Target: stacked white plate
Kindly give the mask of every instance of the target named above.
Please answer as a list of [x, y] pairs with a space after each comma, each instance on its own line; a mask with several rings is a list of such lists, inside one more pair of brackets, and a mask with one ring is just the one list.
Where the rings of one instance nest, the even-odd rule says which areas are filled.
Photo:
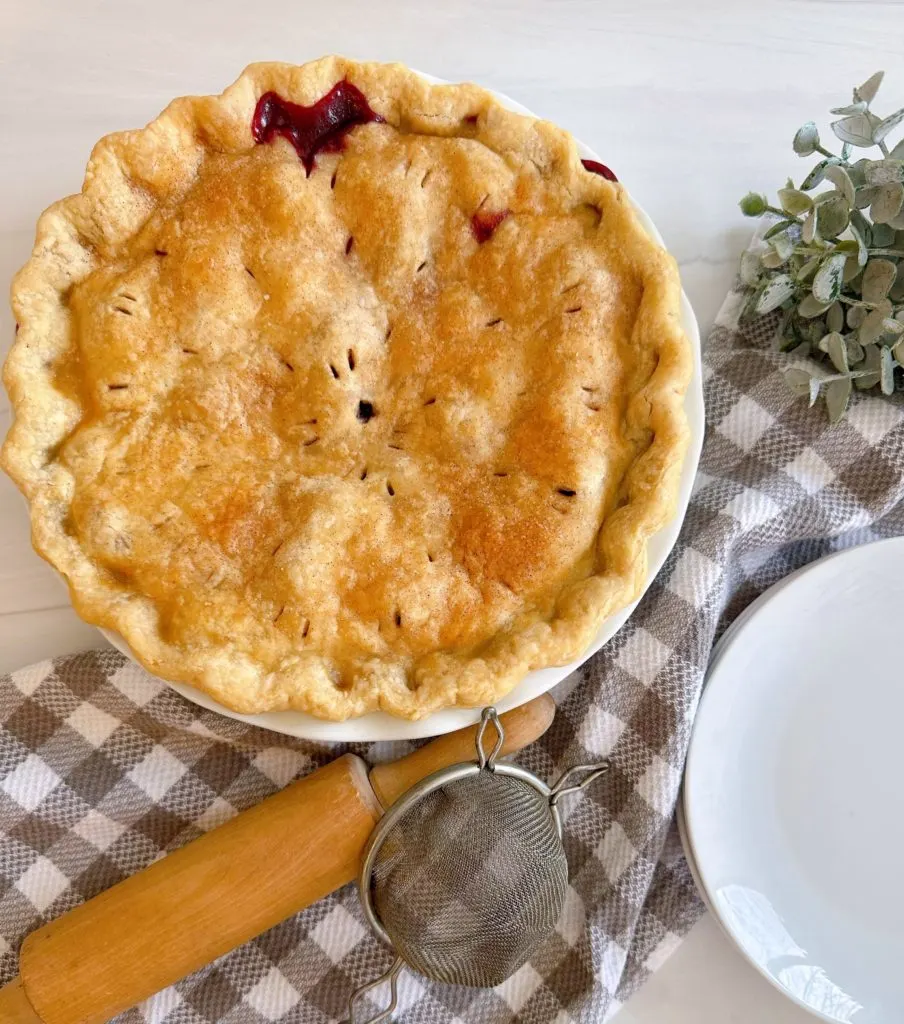
[[754, 602], [731, 627], [715, 650], [691, 739], [679, 825], [700, 890], [725, 931], [760, 972], [787, 995], [826, 1021], [860, 1024], [900, 1024], [904, 1019], [904, 566], [904, 538], [896, 538], [833, 554], [790, 576]]

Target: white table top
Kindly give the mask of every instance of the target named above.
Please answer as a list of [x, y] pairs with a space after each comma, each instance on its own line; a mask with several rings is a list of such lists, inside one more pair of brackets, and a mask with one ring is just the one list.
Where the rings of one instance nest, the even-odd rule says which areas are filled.
[[[0, 279], [7, 281], [28, 255], [37, 214], [51, 201], [78, 188], [90, 146], [105, 132], [145, 124], [175, 95], [221, 91], [252, 60], [273, 59], [302, 62], [328, 52], [403, 62], [451, 80], [470, 79], [500, 90], [571, 130], [600, 153], [651, 215], [680, 263], [684, 284], [705, 334], [731, 282], [739, 253], [751, 231], [735, 204], [747, 189], [774, 190], [787, 174], [802, 174], [789, 142], [799, 124], [849, 100], [849, 88], [880, 68], [887, 69], [885, 113], [904, 102], [904, 3], [863, 0], [761, 0], [742, 4], [736, 0], [444, 0], [440, 4], [407, 0], [205, 1], [4, 0], [0, 5], [0, 188]], [[618, 1017], [620, 1024], [800, 1024], [813, 1020], [779, 996], [735, 952], [708, 917]], [[0, 480], [0, 671], [101, 641], [97, 632], [77, 620], [56, 577], [30, 549], [24, 505], [7, 479]], [[0, 352], [13, 336], [12, 315], [0, 308]], [[0, 432], [5, 432], [10, 413], [0, 397]]]

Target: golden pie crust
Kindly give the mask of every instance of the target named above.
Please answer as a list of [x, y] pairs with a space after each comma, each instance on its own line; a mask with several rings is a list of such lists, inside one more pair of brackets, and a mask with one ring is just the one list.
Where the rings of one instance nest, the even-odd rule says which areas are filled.
[[[106, 136], [92, 152], [82, 192], [52, 205], [39, 220], [33, 255], [14, 281], [11, 298], [19, 329], [4, 372], [16, 416], [2, 452], [3, 465], [30, 501], [34, 546], [68, 581], [74, 605], [84, 620], [119, 632], [151, 673], [194, 685], [241, 713], [294, 708], [336, 721], [378, 709], [413, 719], [444, 707], [484, 705], [503, 696], [530, 670], [576, 659], [609, 615], [636, 597], [645, 578], [647, 540], [673, 514], [688, 431], [682, 407], [692, 356], [679, 322], [679, 281], [674, 261], [645, 234], [622, 187], [584, 169], [571, 135], [550, 123], [512, 113], [474, 85], [432, 85], [405, 67], [326, 58], [305, 65], [253, 64], [221, 96], [179, 98], [145, 129]], [[320, 152], [310, 177], [289, 140], [256, 144], [250, 130], [256, 104], [267, 91], [309, 107], [344, 79], [356, 86], [383, 121], [355, 126], [338, 152]], [[481, 239], [474, 214], [490, 218]]]

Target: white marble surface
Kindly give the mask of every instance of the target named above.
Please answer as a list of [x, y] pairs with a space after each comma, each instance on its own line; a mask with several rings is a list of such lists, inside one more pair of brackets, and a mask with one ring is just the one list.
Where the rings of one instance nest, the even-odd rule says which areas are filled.
[[[567, 127], [602, 154], [654, 219], [681, 266], [685, 286], [705, 333], [732, 279], [738, 254], [749, 232], [735, 202], [748, 188], [774, 188], [788, 174], [801, 174], [789, 142], [798, 124], [848, 100], [848, 88], [879, 68], [887, 69], [884, 110], [904, 101], [904, 4], [890, 0], [790, 0], [740, 3], [735, 0], [452, 0], [294, 0], [194, 2], [190, 0], [0, 0], [0, 272], [6, 281], [27, 256], [36, 216], [51, 201], [78, 188], [90, 146], [104, 132], [144, 124], [176, 94], [219, 91], [251, 60], [276, 59], [299, 62], [330, 52], [383, 60], [397, 59], [449, 79], [471, 79], [506, 92], [538, 113]], [[737, 955], [711, 919], [704, 919], [640, 994], [619, 1012], [619, 1024], [799, 1024], [812, 1019], [786, 1002]], [[100, 641], [97, 633], [76, 619], [55, 576], [30, 550], [24, 507], [6, 478], [0, 480], [0, 671]], [[0, 350], [12, 339], [12, 318], [7, 308], [0, 310]], [[0, 431], [9, 420], [5, 399], [0, 399]]]

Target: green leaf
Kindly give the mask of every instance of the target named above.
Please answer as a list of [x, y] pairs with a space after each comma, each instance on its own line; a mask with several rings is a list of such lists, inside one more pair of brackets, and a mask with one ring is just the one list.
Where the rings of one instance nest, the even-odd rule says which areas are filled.
[[874, 258], [869, 260], [864, 271], [861, 287], [861, 292], [863, 300], [870, 303], [878, 303], [885, 299], [896, 277], [897, 269], [896, 265], [889, 260]]
[[877, 93], [878, 90], [884, 77], [884, 71], [879, 71], [871, 75], [869, 79], [860, 86], [855, 88], [853, 92], [853, 98], [854, 102], [863, 102], [867, 104], [871, 103]]
[[862, 158], [846, 168], [850, 177], [856, 188], [860, 188], [866, 183], [865, 176], [865, 170], [871, 161], [863, 156]]
[[873, 128], [872, 135], [872, 140], [875, 145], [884, 140], [888, 133], [904, 121], [904, 108], [901, 108], [882, 120]]
[[875, 144], [873, 138], [873, 128], [867, 112], [862, 112], [831, 123], [832, 132], [842, 141], [861, 148], [868, 148]]
[[832, 301], [826, 302], [821, 302], [815, 298], [812, 294], [807, 294], [797, 307], [798, 314], [801, 318], [810, 319], [820, 316], [832, 305]]
[[895, 318], [886, 318], [883, 322], [883, 333], [888, 336], [894, 337], [898, 337], [904, 334], [904, 322]]
[[854, 239], [843, 239], [834, 244], [834, 252], [848, 256], [856, 257], [859, 251], [858, 242]]
[[826, 324], [830, 331], [834, 333], [842, 331], [845, 323], [844, 309], [840, 303], [836, 301], [828, 310], [826, 316]]
[[880, 353], [880, 385], [882, 393], [887, 396], [892, 394], [894, 390], [894, 362], [891, 350], [887, 347], [882, 346]]
[[755, 314], [761, 315], [770, 312], [778, 307], [794, 295], [796, 288], [795, 283], [789, 274], [778, 274], [762, 286], [754, 307]]
[[868, 207], [872, 202], [877, 192], [877, 188], [870, 186], [865, 186], [857, 189], [855, 199], [855, 208], [859, 210]]
[[846, 409], [852, 392], [852, 384], [850, 376], [831, 380], [825, 387], [825, 400], [830, 422], [834, 423], [840, 421]]
[[904, 337], [892, 346], [892, 353], [900, 365], [904, 365]]
[[889, 221], [887, 226], [899, 232], [904, 230], [904, 207], [896, 216]]
[[874, 223], [871, 228], [871, 246], [877, 248], [891, 247], [895, 245], [895, 230], [890, 224], [882, 223]]
[[819, 341], [827, 332], [827, 325], [822, 317], [811, 320], [802, 326], [802, 332], [804, 337], [811, 346], [817, 346]]
[[784, 370], [784, 377], [787, 385], [794, 394], [800, 397], [808, 397], [811, 408], [818, 397], [820, 389], [820, 380], [810, 372], [802, 367], [789, 367]]
[[790, 350], [790, 354], [797, 359], [805, 359], [809, 357], [811, 353], [811, 344], [807, 341], [798, 341], [795, 347]]
[[750, 192], [741, 199], [739, 203], [739, 207], [744, 215], [752, 217], [759, 216], [765, 212], [768, 205], [767, 198], [763, 195]]
[[784, 212], [792, 216], [796, 216], [805, 213], [811, 209], [813, 205], [813, 199], [804, 192], [793, 188], [786, 188], [778, 190], [778, 197], [781, 208]]
[[838, 237], [848, 226], [851, 210], [848, 203], [840, 196], [836, 195], [821, 203], [817, 209], [817, 229], [820, 236], [824, 239]]
[[808, 156], [815, 152], [819, 144], [819, 136], [816, 124], [810, 120], [804, 124], [797, 132], [794, 137], [792, 145], [795, 152], [800, 156]]
[[899, 181], [904, 180], [904, 163], [897, 159], [886, 158], [881, 160], [873, 161], [868, 161], [865, 168], [864, 177], [866, 184], [873, 186], [879, 186]]
[[815, 256], [805, 262], [797, 272], [795, 276], [798, 282], [803, 282], [813, 274], [818, 268], [821, 262], [822, 256]]
[[852, 306], [848, 308], [846, 320], [848, 325], [851, 329], [856, 329], [860, 327], [866, 318], [868, 310], [862, 306]]
[[843, 272], [846, 259], [845, 255], [833, 255], [825, 260], [814, 278], [812, 289], [813, 295], [817, 302], [830, 304], [836, 301], [841, 293]]
[[897, 217], [904, 203], [904, 185], [899, 182], [885, 185], [878, 189], [870, 207], [870, 216], [875, 224], [886, 224]]
[[843, 276], [843, 283], [847, 285], [852, 283], [855, 278], [862, 273], [862, 268], [857, 257], [852, 257], [848, 256], [846, 260]]
[[884, 320], [890, 316], [892, 311], [891, 301], [883, 300], [879, 307], [869, 311], [858, 331], [858, 340], [864, 345], [873, 343], [879, 339], [884, 332]]
[[819, 343], [820, 350], [827, 353], [834, 367], [840, 373], [847, 373], [849, 369], [847, 358], [847, 348], [844, 339], [840, 333], [832, 332], [823, 337]]
[[848, 361], [850, 365], [855, 365], [860, 363], [864, 357], [864, 350], [857, 339], [853, 336], [849, 336], [845, 339], [846, 343]]
[[896, 278], [889, 292], [889, 296], [893, 301], [898, 302], [904, 300], [904, 262], [899, 262], [896, 269]]
[[794, 251], [795, 245], [795, 241], [789, 232], [786, 231], [774, 237], [769, 244], [772, 245], [776, 253], [781, 259], [783, 264], [790, 258]]
[[890, 159], [904, 160], [904, 139], [900, 140], [890, 152], [889, 155]]
[[778, 221], [770, 228], [763, 235], [764, 240], [768, 240], [777, 234], [789, 227], [794, 225], [796, 221], [789, 219], [784, 219]]
[[768, 269], [776, 269], [782, 266], [786, 261], [788, 257], [783, 257], [777, 252], [775, 248], [771, 247], [760, 256], [762, 266]]
[[850, 225], [851, 231], [854, 237], [863, 247], [863, 251], [858, 257], [861, 261], [861, 265], [865, 265], [866, 261], [866, 254], [865, 250], [871, 246], [872, 238], [872, 234], [871, 227], [865, 216], [858, 210], [854, 210], [851, 214], [851, 221]]
[[761, 267], [759, 255], [748, 250], [743, 253], [741, 259], [739, 272], [742, 283], [749, 287], [755, 287], [758, 285], [761, 273]]
[[800, 189], [805, 191], [809, 191], [819, 185], [824, 179], [826, 170], [828, 166], [840, 164], [840, 160], [836, 157], [830, 157], [822, 160], [814, 166], [801, 184]]
[[855, 199], [855, 187], [850, 177], [844, 168], [839, 165], [831, 165], [826, 168], [825, 177], [835, 185], [838, 192], [845, 200], [849, 206], [853, 206]]
[[881, 357], [878, 347], [873, 344], [864, 345], [864, 355], [863, 366], [859, 368], [855, 381], [855, 386], [859, 389], [867, 389], [873, 387], [879, 382], [881, 369]]
[[810, 211], [805, 218], [801, 228], [802, 234], [802, 240], [805, 244], [809, 244], [813, 242], [816, 235], [816, 230], [817, 226], [816, 219], [816, 209]]
[[829, 112], [834, 115], [851, 115], [863, 112], [867, 109], [867, 103], [864, 101], [856, 101], [846, 106], [833, 108]]

